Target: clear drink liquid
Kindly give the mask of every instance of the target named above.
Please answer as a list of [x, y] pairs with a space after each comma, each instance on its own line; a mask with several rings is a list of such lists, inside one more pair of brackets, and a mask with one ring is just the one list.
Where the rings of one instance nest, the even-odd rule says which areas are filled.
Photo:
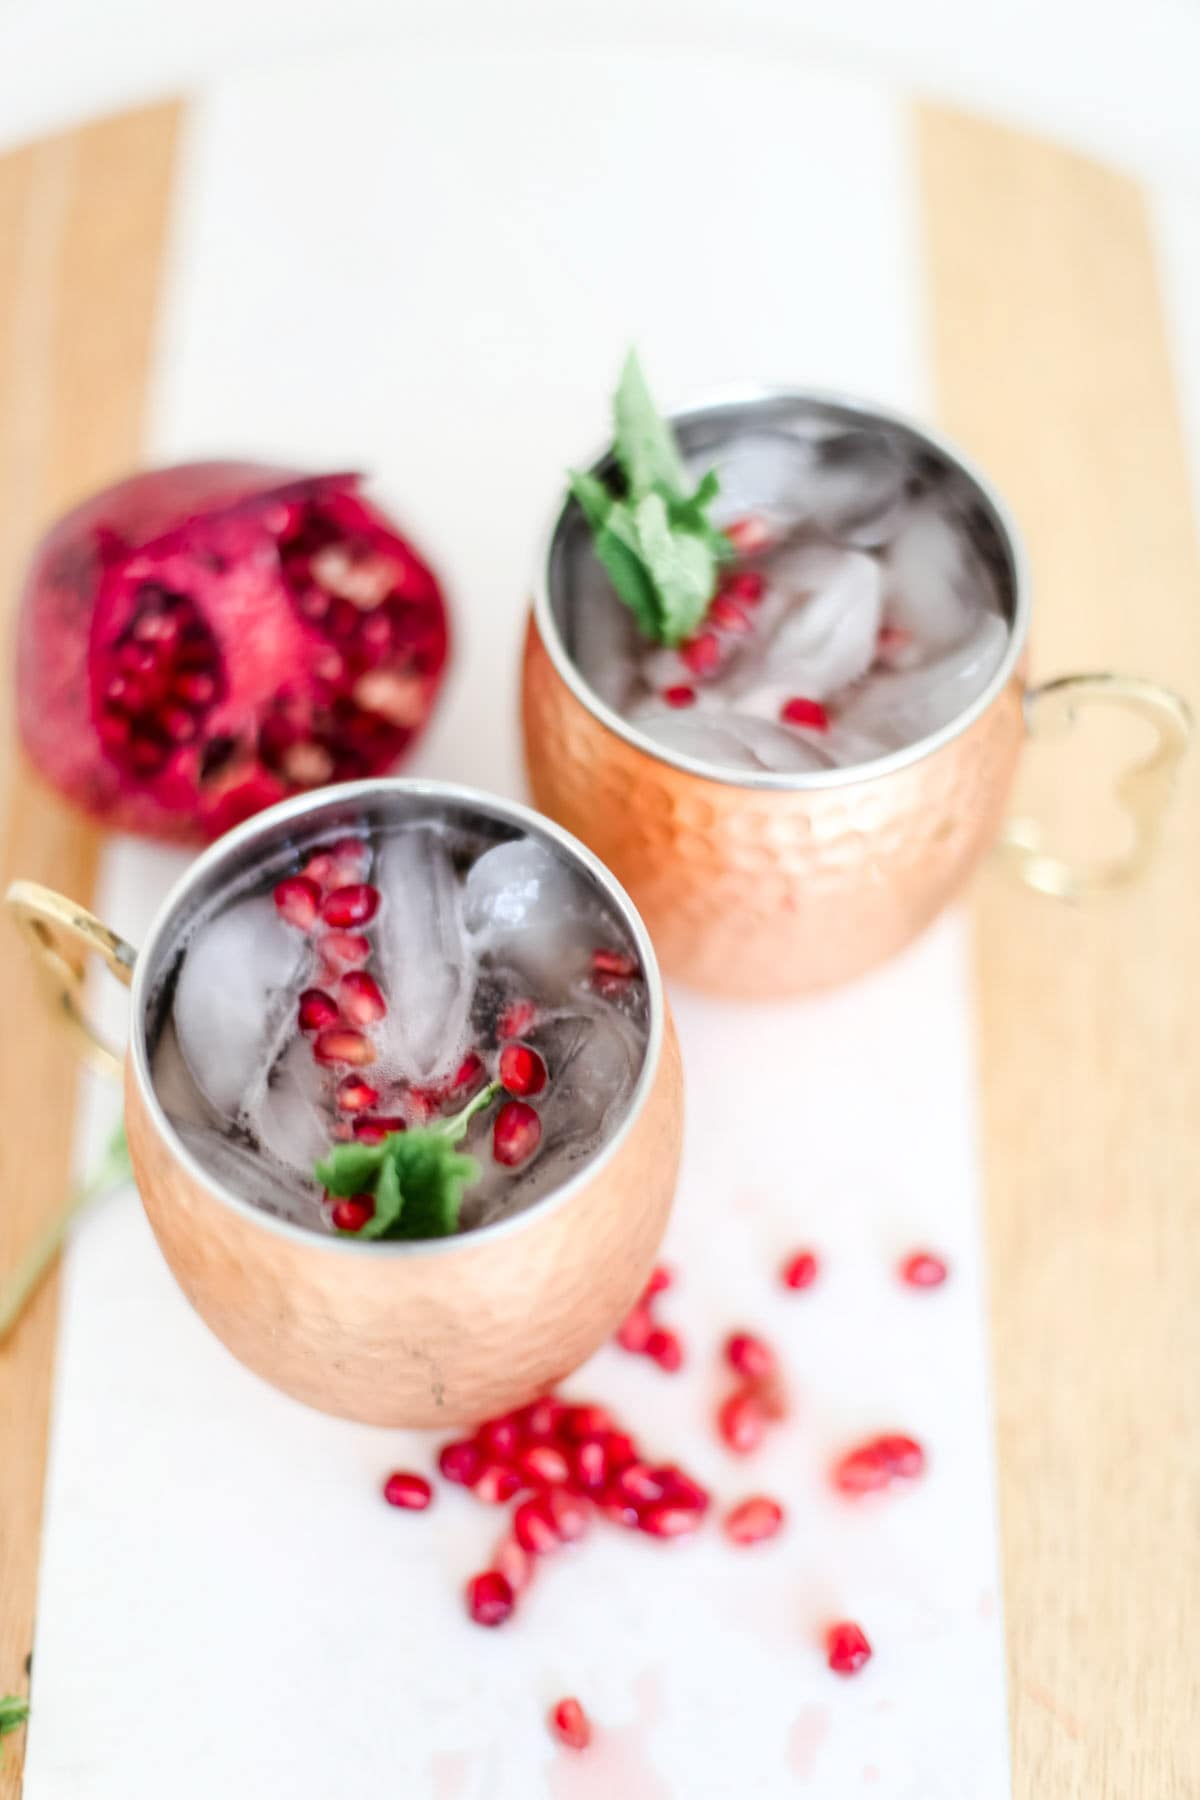
[[564, 1182], [594, 1154], [622, 1119], [644, 1060], [648, 1005], [640, 961], [623, 922], [596, 883], [539, 840], [482, 824], [479, 831], [429, 815], [311, 842], [249, 875], [199, 915], [171, 956], [155, 1007], [150, 1056], [156, 1093], [179, 1136], [211, 1174], [252, 1203], [318, 1231], [333, 1231], [330, 1202], [312, 1173], [314, 1162], [341, 1141], [378, 1141], [386, 1130], [426, 1124], [453, 1114], [507, 1067], [517, 1070], [512, 1091], [537, 1113], [537, 1146], [512, 1165], [497, 1159], [493, 1131], [505, 1091], [473, 1119], [461, 1148], [478, 1158], [482, 1176], [465, 1195], [460, 1226], [470, 1229], [523, 1209]]
[[693, 478], [715, 466], [722, 485], [712, 516], [739, 548], [703, 623], [679, 651], [643, 640], [594, 555], [580, 518], [563, 526], [556, 549], [557, 608], [569, 649], [583, 677], [603, 700], [662, 746], [725, 769], [802, 773], [867, 762], [917, 742], [947, 725], [983, 692], [1003, 659], [1008, 641], [1012, 575], [996, 529], [966, 475], [900, 426], [848, 422], [832, 408], [794, 406], [788, 414], [754, 423], [698, 450], [683, 442]]

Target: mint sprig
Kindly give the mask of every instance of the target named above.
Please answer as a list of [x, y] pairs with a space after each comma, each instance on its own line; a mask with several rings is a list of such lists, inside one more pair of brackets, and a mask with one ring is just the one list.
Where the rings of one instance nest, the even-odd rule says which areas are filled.
[[457, 1115], [433, 1124], [387, 1135], [377, 1146], [354, 1143], [334, 1145], [328, 1157], [315, 1163], [315, 1178], [333, 1195], [343, 1197], [369, 1193], [375, 1201], [374, 1215], [357, 1232], [343, 1234], [365, 1239], [417, 1240], [456, 1234], [465, 1190], [480, 1177], [478, 1160], [455, 1150], [475, 1114], [491, 1103], [501, 1086], [494, 1081], [477, 1094]]
[[715, 471], [709, 471], [694, 490], [688, 493], [686, 472], [670, 427], [657, 412], [635, 352], [629, 352], [614, 400], [614, 455], [624, 481], [624, 493], [616, 493], [590, 472], [569, 471], [569, 485], [593, 534], [594, 549], [621, 600], [630, 608], [644, 637], [674, 647], [688, 640], [703, 618], [717, 589], [720, 565], [734, 554], [728, 538], [712, 524], [707, 512], [720, 487]]
[[[0, 1740], [8, 1734], [17, 1730], [25, 1723], [29, 1715], [29, 1701], [23, 1697], [11, 1694], [0, 1696]], [[0, 1741], [0, 1762], [3, 1757], [3, 1745]]]

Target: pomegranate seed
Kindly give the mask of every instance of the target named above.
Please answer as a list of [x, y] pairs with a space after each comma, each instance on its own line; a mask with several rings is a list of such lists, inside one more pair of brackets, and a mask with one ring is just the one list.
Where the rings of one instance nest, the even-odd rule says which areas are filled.
[[756, 1496], [741, 1502], [732, 1508], [724, 1519], [723, 1527], [730, 1540], [740, 1546], [749, 1546], [773, 1537], [781, 1528], [784, 1517], [783, 1509], [775, 1500], [762, 1496]]
[[354, 883], [334, 889], [326, 898], [321, 908], [321, 917], [325, 923], [337, 927], [347, 927], [361, 925], [371, 920], [377, 912], [380, 900], [379, 890], [367, 883]]
[[398, 1117], [366, 1116], [356, 1118], [353, 1125], [353, 1135], [359, 1141], [372, 1146], [381, 1143], [391, 1134], [404, 1131], [407, 1127], [405, 1119]]
[[587, 1501], [572, 1495], [559, 1486], [548, 1490], [543, 1497], [543, 1504], [561, 1542], [567, 1544], [576, 1542], [586, 1534], [591, 1522], [590, 1508]]
[[752, 554], [766, 547], [771, 538], [770, 529], [765, 519], [756, 515], [748, 515], [725, 526], [725, 534], [738, 554]]
[[513, 1469], [502, 1463], [486, 1463], [471, 1484], [472, 1490], [477, 1499], [486, 1504], [503, 1504], [519, 1491], [522, 1485], [521, 1477]]
[[360, 1194], [337, 1201], [332, 1208], [331, 1216], [332, 1222], [337, 1230], [349, 1233], [358, 1232], [374, 1216], [375, 1206], [373, 1197], [368, 1194]]
[[485, 1073], [484, 1064], [477, 1053], [471, 1051], [460, 1064], [449, 1086], [450, 1094], [464, 1098], [469, 1090], [478, 1085]]
[[646, 1349], [649, 1337], [655, 1329], [650, 1311], [644, 1302], [639, 1302], [623, 1322], [616, 1334], [616, 1338], [621, 1347], [632, 1353], [643, 1353]]
[[699, 634], [682, 646], [679, 653], [681, 659], [693, 674], [700, 676], [712, 673], [717, 667], [721, 659], [721, 644], [714, 632], [707, 631]]
[[786, 1391], [777, 1376], [769, 1376], [748, 1384], [748, 1389], [753, 1395], [768, 1420], [778, 1421], [787, 1417], [789, 1410]]
[[783, 723], [822, 732], [829, 729], [830, 720], [827, 709], [818, 701], [802, 697], [794, 697], [787, 700], [781, 708], [780, 717]]
[[900, 1274], [903, 1281], [912, 1287], [927, 1288], [939, 1286], [948, 1278], [948, 1266], [938, 1255], [928, 1251], [916, 1251], [907, 1256], [900, 1265]]
[[600, 1503], [600, 1510], [610, 1521], [627, 1529], [640, 1529], [641, 1520], [638, 1509], [628, 1502], [619, 1500], [605, 1500]]
[[655, 1328], [648, 1336], [645, 1346], [645, 1353], [665, 1372], [674, 1373], [679, 1371], [685, 1361], [682, 1341], [675, 1332], [664, 1328]]
[[544, 1555], [559, 1547], [559, 1536], [540, 1497], [521, 1502], [516, 1508], [513, 1517], [513, 1533], [518, 1543], [532, 1555]]
[[672, 1538], [690, 1533], [698, 1528], [702, 1521], [702, 1516], [697, 1510], [663, 1503], [650, 1507], [639, 1515], [640, 1528], [650, 1535], [663, 1538]]
[[318, 988], [309, 988], [301, 993], [298, 1006], [298, 1025], [302, 1032], [321, 1031], [336, 1024], [339, 1018], [339, 1007], [330, 995]]
[[511, 1100], [500, 1106], [493, 1125], [493, 1154], [496, 1161], [507, 1167], [516, 1167], [527, 1161], [537, 1149], [541, 1136], [541, 1121], [536, 1111], [523, 1101]]
[[507, 1580], [514, 1595], [518, 1595], [528, 1587], [533, 1577], [534, 1565], [529, 1553], [510, 1535], [501, 1540], [494, 1553], [493, 1562], [496, 1571]]
[[278, 911], [287, 922], [301, 929], [310, 930], [316, 920], [321, 897], [319, 888], [314, 882], [302, 876], [293, 876], [282, 881], [275, 887], [273, 898]]
[[525, 1037], [536, 1022], [537, 1010], [533, 1002], [527, 999], [521, 999], [511, 1003], [502, 1014], [498, 1023], [498, 1035], [501, 1040]]
[[637, 1450], [632, 1439], [628, 1434], [618, 1431], [611, 1431], [603, 1434], [601, 1441], [609, 1473], [617, 1472], [638, 1460]]
[[848, 1495], [884, 1490], [896, 1479], [910, 1479], [922, 1474], [925, 1464], [924, 1451], [914, 1439], [897, 1434], [890, 1434], [869, 1441], [846, 1454], [834, 1467], [833, 1478], [836, 1486]]
[[766, 583], [765, 577], [760, 571], [744, 570], [728, 575], [722, 587], [722, 594], [738, 602], [752, 605], [760, 601], [765, 591]]
[[744, 635], [751, 630], [750, 620], [737, 601], [727, 593], [720, 593], [714, 600], [710, 608], [709, 619], [712, 624], [732, 635]]
[[430, 1506], [433, 1496], [429, 1481], [419, 1474], [397, 1471], [389, 1476], [383, 1488], [384, 1497], [390, 1505], [407, 1510], [422, 1511]]
[[509, 1580], [497, 1570], [488, 1570], [471, 1578], [467, 1586], [466, 1597], [469, 1615], [477, 1624], [488, 1627], [496, 1627], [506, 1621], [514, 1610], [515, 1596]]
[[819, 1272], [819, 1262], [813, 1251], [801, 1250], [792, 1255], [784, 1265], [781, 1274], [784, 1285], [795, 1290], [801, 1290], [813, 1285]]
[[603, 1442], [592, 1439], [576, 1445], [569, 1459], [572, 1485], [582, 1492], [590, 1494], [597, 1492], [603, 1488], [609, 1473], [608, 1462]]
[[830, 1626], [826, 1640], [828, 1666], [833, 1672], [846, 1676], [857, 1673], [872, 1656], [872, 1648], [861, 1627], [852, 1622], [840, 1622]]
[[366, 876], [370, 863], [370, 849], [367, 843], [359, 837], [349, 836], [336, 841], [330, 848], [332, 863], [332, 883], [337, 886], [359, 883]]
[[537, 1440], [550, 1438], [555, 1432], [564, 1410], [560, 1402], [552, 1398], [545, 1397], [528, 1405], [513, 1416], [518, 1428], [526, 1438]]
[[752, 1390], [740, 1390], [726, 1399], [719, 1410], [717, 1422], [720, 1435], [729, 1448], [739, 1454], [749, 1454], [760, 1446], [765, 1435], [766, 1417], [758, 1398]]
[[334, 860], [330, 852], [316, 852], [304, 866], [303, 874], [320, 888], [324, 889], [334, 885]]
[[519, 1434], [518, 1425], [511, 1415], [505, 1415], [483, 1424], [477, 1435], [481, 1447], [499, 1460], [507, 1461], [515, 1455], [519, 1444]]
[[608, 1409], [600, 1405], [589, 1404], [569, 1408], [560, 1421], [560, 1434], [571, 1441], [580, 1442], [586, 1439], [601, 1437], [614, 1429], [614, 1421]]
[[751, 1334], [742, 1332], [732, 1334], [725, 1343], [724, 1350], [725, 1361], [737, 1372], [753, 1380], [763, 1379], [774, 1374], [776, 1369], [776, 1359], [774, 1351], [761, 1339]]
[[593, 950], [591, 958], [591, 966], [594, 973], [603, 973], [629, 980], [639, 972], [639, 966], [636, 960], [627, 953], [608, 947], [598, 947]]
[[344, 1063], [353, 1066], [367, 1066], [376, 1060], [376, 1051], [368, 1039], [359, 1031], [348, 1028], [334, 1028], [320, 1031], [315, 1041], [313, 1051], [314, 1057], [319, 1063], [328, 1064]]
[[355, 1024], [362, 1026], [379, 1021], [386, 1015], [387, 1006], [378, 984], [370, 974], [359, 969], [343, 975], [338, 985], [338, 998], [343, 1016]]
[[671, 1287], [674, 1278], [671, 1269], [661, 1264], [655, 1266], [652, 1270], [645, 1289], [643, 1299], [648, 1300]]
[[343, 1078], [336, 1090], [336, 1104], [340, 1110], [355, 1113], [366, 1112], [379, 1101], [379, 1092], [359, 1076], [350, 1075]]
[[367, 961], [371, 952], [370, 941], [363, 934], [340, 931], [329, 931], [322, 937], [320, 945], [322, 953], [331, 963], [357, 967]]
[[557, 1739], [572, 1749], [583, 1751], [591, 1742], [591, 1726], [587, 1716], [578, 1700], [573, 1698], [565, 1698], [557, 1703], [550, 1712], [549, 1719], [551, 1732]]
[[664, 1499], [664, 1485], [658, 1474], [643, 1463], [635, 1462], [616, 1473], [607, 1490], [608, 1497], [627, 1502], [638, 1508]]
[[695, 702], [697, 697], [694, 689], [686, 684], [675, 684], [664, 689], [661, 696], [668, 706], [674, 709], [682, 709], [692, 706]]
[[921, 1476], [925, 1467], [925, 1456], [922, 1446], [910, 1437], [894, 1433], [879, 1439], [879, 1446], [893, 1474], [903, 1480]]
[[482, 1453], [474, 1440], [463, 1439], [452, 1441], [443, 1446], [438, 1456], [438, 1465], [441, 1473], [446, 1480], [459, 1485], [472, 1486], [479, 1476], [483, 1465]]
[[565, 1454], [552, 1445], [539, 1443], [532, 1445], [520, 1454], [516, 1462], [516, 1468], [532, 1485], [557, 1484], [565, 1482], [570, 1471]]
[[664, 1488], [664, 1497], [672, 1504], [702, 1513], [706, 1512], [710, 1503], [710, 1494], [676, 1465], [665, 1465], [654, 1471]]
[[499, 1075], [504, 1088], [511, 1094], [518, 1096], [536, 1095], [545, 1087], [547, 1079], [546, 1065], [537, 1052], [522, 1044], [507, 1043], [501, 1051], [499, 1062]]

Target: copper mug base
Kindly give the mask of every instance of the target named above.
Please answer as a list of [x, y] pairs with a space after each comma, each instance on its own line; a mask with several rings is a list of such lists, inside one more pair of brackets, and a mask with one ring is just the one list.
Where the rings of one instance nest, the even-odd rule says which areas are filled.
[[[956, 895], [986, 850], [1000, 840], [1028, 883], [1069, 899], [1132, 879], [1144, 867], [1192, 720], [1183, 700], [1152, 683], [1109, 675], [1073, 676], [1030, 690], [1023, 675], [1030, 603], [1021, 543], [1001, 501], [954, 447], [895, 414], [824, 396], [775, 390], [725, 399], [675, 416], [681, 437], [697, 428], [708, 441], [726, 413], [749, 419], [790, 407], [815, 409], [848, 426], [887, 424], [948, 466], [969, 486], [1008, 580], [1010, 639], [1004, 663], [978, 701], [932, 737], [867, 765], [800, 775], [722, 773], [656, 745], [601, 701], [575, 668], [562, 633], [562, 594], [555, 591], [556, 547], [574, 502], [557, 508], [543, 553], [524, 647], [522, 713], [527, 774], [537, 806], [589, 845], [627, 888], [645, 919], [667, 974], [715, 995], [754, 999], [794, 997], [850, 981], [906, 947]], [[1090, 705], [1118, 705], [1149, 720], [1157, 734], [1154, 752], [1120, 784], [1137, 829], [1133, 846], [1119, 858], [1083, 868], [1054, 857], [1028, 821], [1004, 827], [1010, 792], [1027, 732], [1060, 726]]]
[[[522, 807], [437, 783], [369, 781], [286, 802], [229, 833], [194, 863], [163, 904], [139, 952], [74, 903], [30, 883], [14, 883], [7, 900], [37, 954], [49, 999], [96, 1062], [119, 1069], [120, 1061], [94, 1038], [82, 1010], [83, 955], [97, 953], [132, 991], [129, 1046], [124, 1058], [125, 1124], [138, 1191], [160, 1248], [187, 1299], [228, 1349], [254, 1372], [295, 1399], [342, 1417], [387, 1426], [450, 1426], [475, 1422], [533, 1398], [571, 1373], [609, 1337], [645, 1285], [667, 1222], [676, 1184], [682, 1134], [683, 1082], [677, 1042], [649, 937], [628, 899], [589, 853]], [[643, 1067], [623, 1119], [596, 1155], [562, 1186], [511, 1218], [443, 1240], [369, 1243], [321, 1234], [257, 1209], [206, 1171], [175, 1134], [153, 1091], [148, 1057], [148, 1001], [179, 923], [206, 896], [227, 885], [231, 871], [298, 832], [338, 835], [372, 803], [407, 796], [420, 805], [462, 805], [540, 837], [594, 877], [634, 938], [646, 974], [650, 1030]]]

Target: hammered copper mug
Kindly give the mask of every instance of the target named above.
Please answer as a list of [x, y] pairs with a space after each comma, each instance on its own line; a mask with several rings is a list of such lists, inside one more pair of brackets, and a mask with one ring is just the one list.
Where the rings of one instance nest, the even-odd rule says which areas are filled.
[[[432, 783], [379, 779], [334, 788], [276, 805], [222, 838], [193, 863], [162, 904], [139, 951], [78, 905], [33, 883], [15, 882], [6, 899], [36, 953], [51, 1001], [91, 1059], [119, 1071], [121, 1061], [95, 1037], [82, 1008], [83, 959], [94, 952], [131, 991], [129, 1040], [124, 1059], [125, 1123], [136, 1181], [149, 1222], [172, 1272], [195, 1309], [236, 1357], [279, 1389], [326, 1412], [380, 1425], [431, 1426], [477, 1421], [530, 1399], [577, 1367], [608, 1337], [643, 1289], [665, 1228], [676, 1183], [682, 1132], [682, 1075], [677, 1044], [650, 938], [627, 896], [591, 852], [524, 807], [467, 789]], [[154, 1093], [149, 1052], [181, 935], [206, 904], [279, 854], [373, 821], [420, 815], [459, 818], [500, 838], [522, 833], [539, 840], [593, 884], [627, 930], [640, 959], [648, 996], [648, 1039], [639, 1078], [611, 1137], [571, 1177], [525, 1211], [453, 1237], [413, 1242], [369, 1242], [317, 1232], [260, 1209], [212, 1175], [180, 1139]]]
[[[560, 500], [539, 557], [523, 667], [523, 723], [528, 776], [538, 808], [584, 840], [625, 885], [645, 920], [667, 973], [715, 994], [757, 998], [794, 996], [850, 980], [902, 949], [954, 898], [985, 851], [1000, 839], [1027, 883], [1067, 899], [1130, 880], [1145, 866], [1191, 722], [1186, 703], [1155, 683], [1108, 674], [1074, 675], [1029, 688], [1024, 675], [1031, 599], [1023, 550], [1003, 503], [982, 475], [946, 440], [885, 409], [803, 391], [756, 389], [678, 413], [671, 420], [684, 453], [701, 457], [747, 427], [887, 428], [912, 456], [951, 476], [966, 500], [976, 538], [1001, 591], [1010, 627], [1006, 655], [986, 690], [943, 729], [873, 762], [810, 773], [734, 772], [656, 744], [602, 701], [583, 679], [570, 654], [571, 596], [567, 572], [586, 526], [575, 500]], [[1157, 733], [1151, 756], [1126, 774], [1117, 790], [1133, 818], [1135, 839], [1124, 855], [1083, 868], [1051, 855], [1031, 822], [1004, 823], [1009, 793], [1026, 735], [1065, 726], [1080, 707], [1114, 705], [1144, 718]], [[609, 451], [591, 466], [604, 478], [614, 465]]]

